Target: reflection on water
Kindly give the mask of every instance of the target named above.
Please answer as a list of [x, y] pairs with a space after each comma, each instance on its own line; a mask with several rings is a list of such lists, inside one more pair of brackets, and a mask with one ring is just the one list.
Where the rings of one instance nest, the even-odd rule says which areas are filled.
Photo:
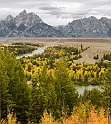
[[100, 89], [99, 85], [90, 85], [88, 86], [76, 86], [78, 93], [82, 95], [85, 89], [92, 90], [94, 88], [96, 88], [100, 90]]

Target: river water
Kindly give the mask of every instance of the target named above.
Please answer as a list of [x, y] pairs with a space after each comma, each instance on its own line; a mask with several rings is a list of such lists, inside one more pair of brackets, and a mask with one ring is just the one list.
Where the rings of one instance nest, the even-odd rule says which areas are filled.
[[23, 57], [33, 56], [35, 54], [40, 54], [44, 53], [44, 51], [46, 47], [40, 47], [36, 50], [32, 51], [32, 53], [28, 53], [20, 55], [21, 56], [16, 56], [17, 59], [19, 59]]
[[78, 93], [82, 95], [83, 94], [85, 89], [92, 90], [94, 88], [96, 88], [100, 90], [102, 89], [98, 86], [100, 85], [89, 85], [87, 86], [76, 86], [76, 88], [78, 92]]
[[[35, 54], [40, 54], [44, 53], [44, 51], [46, 47], [41, 47], [36, 50], [32, 51], [32, 53], [23, 54], [19, 56], [15, 57], [18, 59], [22, 58], [23, 57], [33, 56]], [[98, 85], [89, 85], [87, 86], [76, 86], [76, 88], [79, 94], [83, 94], [83, 93], [85, 89], [91, 90], [93, 88], [101, 89], [100, 88]]]

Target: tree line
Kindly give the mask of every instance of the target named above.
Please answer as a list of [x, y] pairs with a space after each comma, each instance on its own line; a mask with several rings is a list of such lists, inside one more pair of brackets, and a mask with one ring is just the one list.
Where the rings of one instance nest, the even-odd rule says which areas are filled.
[[41, 46], [38, 44], [29, 43], [25, 43], [19, 42], [21, 43], [14, 43], [5, 45], [1, 45], [0, 47], [4, 50], [7, 50], [14, 55], [18, 56], [19, 55], [27, 53], [30, 53], [35, 50], [39, 47]]

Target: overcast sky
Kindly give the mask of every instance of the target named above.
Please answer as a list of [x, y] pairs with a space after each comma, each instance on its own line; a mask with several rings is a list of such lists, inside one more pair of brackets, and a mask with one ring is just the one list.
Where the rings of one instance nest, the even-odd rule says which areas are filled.
[[72, 21], [73, 20], [86, 17], [94, 16], [98, 18], [104, 17], [111, 18], [111, 0], [0, 0], [0, 19], [2, 19], [6, 18], [7, 15], [10, 14], [15, 17], [17, 15], [22, 11], [25, 9], [28, 12], [26, 13], [32, 12], [36, 13], [43, 21], [53, 26], [61, 25], [65, 25]]

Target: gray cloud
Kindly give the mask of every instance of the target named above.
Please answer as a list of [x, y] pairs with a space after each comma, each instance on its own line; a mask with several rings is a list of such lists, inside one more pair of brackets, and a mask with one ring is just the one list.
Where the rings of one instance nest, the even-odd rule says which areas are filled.
[[45, 22], [52, 25], [65, 24], [66, 24], [74, 19], [82, 18], [85, 17], [94, 16], [98, 18], [105, 16], [111, 18], [111, 13], [110, 15], [111, 9], [111, 0], [47, 0], [49, 1], [43, 0], [39, 0], [41, 1], [35, 0], [0, 0], [0, 19], [6, 18], [5, 17], [9, 14], [13, 14], [11, 15], [15, 16], [19, 13], [24, 9], [26, 9], [28, 13], [29, 12], [33, 12], [40, 16], [43, 20]]
[[50, 10], [48, 11], [53, 10], [58, 10], [59, 8], [59, 10], [63, 8], [61, 7], [57, 7], [49, 5], [47, 5], [39, 7], [39, 9], [44, 10]]

